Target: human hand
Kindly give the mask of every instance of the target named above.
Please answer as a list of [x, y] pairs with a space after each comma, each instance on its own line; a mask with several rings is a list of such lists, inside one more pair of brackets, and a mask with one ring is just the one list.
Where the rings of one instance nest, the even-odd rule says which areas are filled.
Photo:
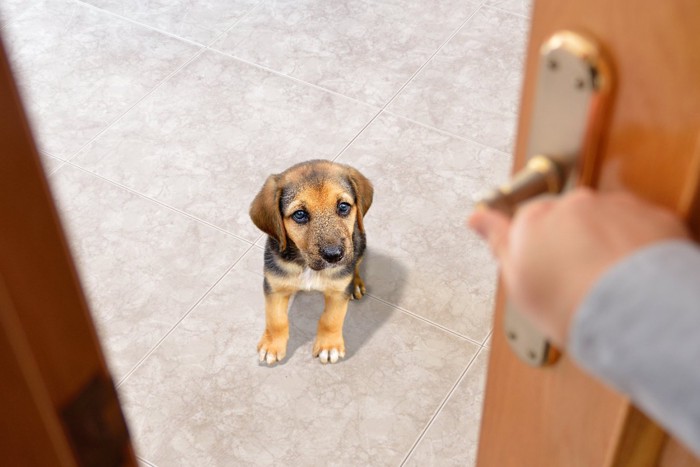
[[512, 220], [495, 210], [478, 208], [468, 219], [468, 225], [486, 240], [501, 266], [501, 272], [511, 299], [518, 308], [532, 319], [533, 323], [560, 347], [566, 346], [570, 322], [574, 313], [588, 292], [602, 274], [616, 262], [639, 249], [659, 241], [690, 237], [681, 221], [670, 212], [650, 204], [627, 193], [599, 194], [581, 187], [559, 198], [546, 198], [530, 202], [519, 209]]

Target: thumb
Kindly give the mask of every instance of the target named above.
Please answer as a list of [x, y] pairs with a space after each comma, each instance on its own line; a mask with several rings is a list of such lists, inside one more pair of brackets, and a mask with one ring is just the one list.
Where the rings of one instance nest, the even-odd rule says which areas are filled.
[[508, 251], [508, 240], [511, 222], [507, 216], [493, 209], [477, 208], [468, 219], [468, 226], [484, 239], [488, 243], [490, 248], [499, 261], [502, 262], [506, 258]]

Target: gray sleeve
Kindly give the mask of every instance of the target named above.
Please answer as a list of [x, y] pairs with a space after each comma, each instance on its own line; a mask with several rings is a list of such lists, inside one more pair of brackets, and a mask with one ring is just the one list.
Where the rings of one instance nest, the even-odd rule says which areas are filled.
[[650, 246], [626, 258], [606, 272], [584, 300], [574, 318], [570, 333], [569, 350], [576, 361], [586, 370], [631, 398], [637, 406], [688, 446], [696, 455], [700, 456], [700, 248], [688, 241], [668, 241]]

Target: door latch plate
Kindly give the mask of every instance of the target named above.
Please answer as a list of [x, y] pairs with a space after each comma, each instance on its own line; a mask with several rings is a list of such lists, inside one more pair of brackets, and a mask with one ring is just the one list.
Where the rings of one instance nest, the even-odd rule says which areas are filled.
[[[612, 89], [611, 68], [595, 41], [583, 35], [569, 31], [562, 31], [554, 34], [541, 46], [537, 81], [526, 157], [528, 161], [540, 155], [547, 155], [563, 172], [562, 192], [576, 185], [591, 185], [594, 180], [595, 156], [605, 116], [604, 112]], [[504, 316], [504, 329], [511, 348], [522, 360], [533, 366], [544, 366], [555, 362], [560, 354], [537, 329], [508, 302]]]

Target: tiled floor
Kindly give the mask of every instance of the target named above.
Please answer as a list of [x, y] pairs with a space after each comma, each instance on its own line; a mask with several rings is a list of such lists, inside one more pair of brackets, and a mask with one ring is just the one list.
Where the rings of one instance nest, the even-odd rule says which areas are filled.
[[[528, 20], [526, 0], [421, 1], [182, 0], [0, 0], [0, 28], [14, 65], [111, 366], [142, 464], [155, 466], [470, 465], [475, 459], [496, 269], [483, 245], [463, 227], [476, 195], [505, 178], [509, 169]], [[317, 295], [299, 295], [291, 306], [291, 339], [286, 361], [273, 369], [258, 364], [255, 346], [264, 326], [261, 237], [246, 215], [250, 202], [266, 175], [311, 157], [333, 159], [356, 166], [375, 183], [375, 201], [366, 219], [369, 247], [365, 263], [369, 297], [351, 304], [345, 327], [347, 359], [325, 367], [311, 357], [310, 347], [322, 304]]]

